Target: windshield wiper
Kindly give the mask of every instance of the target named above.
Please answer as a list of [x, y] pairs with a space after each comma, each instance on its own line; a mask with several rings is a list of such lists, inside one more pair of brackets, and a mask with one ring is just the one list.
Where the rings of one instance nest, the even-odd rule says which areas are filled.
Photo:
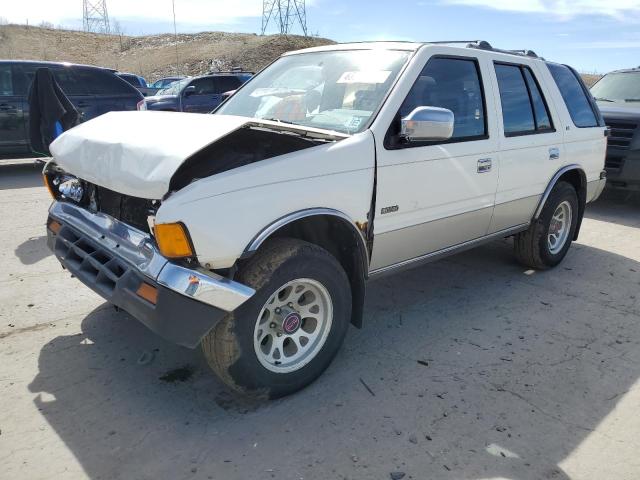
[[272, 121], [285, 124], [298, 125], [293, 122], [284, 120], [283, 120], [276, 118], [263, 118], [262, 120]]
[[610, 102], [614, 102], [615, 101], [607, 98], [601, 97], [595, 97], [595, 100], [598, 101]]
[[631, 99], [625, 99], [625, 102], [640, 102], [640, 98], [633, 98]]

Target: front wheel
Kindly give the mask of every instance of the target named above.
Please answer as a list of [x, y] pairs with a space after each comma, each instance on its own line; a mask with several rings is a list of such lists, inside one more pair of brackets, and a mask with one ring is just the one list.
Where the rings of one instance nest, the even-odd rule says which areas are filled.
[[295, 392], [315, 380], [328, 366], [341, 345], [350, 321], [351, 309], [351, 290], [346, 274], [335, 258], [325, 250], [307, 242], [291, 239], [274, 239], [260, 249], [238, 273], [237, 280], [256, 289], [256, 294], [238, 309], [225, 317], [202, 341], [203, 351], [210, 366], [228, 386], [242, 393], [275, 398]]
[[562, 261], [571, 245], [579, 219], [579, 210], [577, 193], [571, 184], [561, 181], [556, 184], [548, 198], [538, 219], [533, 222], [529, 229], [516, 235], [514, 242], [515, 252], [518, 259], [523, 265], [538, 269], [547, 269], [555, 266]]

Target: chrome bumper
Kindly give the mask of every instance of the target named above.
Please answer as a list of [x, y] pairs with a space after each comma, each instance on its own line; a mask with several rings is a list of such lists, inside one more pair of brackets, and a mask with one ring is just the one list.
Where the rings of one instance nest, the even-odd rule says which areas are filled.
[[[160, 254], [149, 235], [102, 213], [93, 213], [69, 203], [55, 202], [50, 206], [49, 216], [64, 225], [69, 226], [85, 235], [93, 242], [99, 245], [101, 250], [124, 262], [155, 283], [162, 285], [175, 292], [202, 303], [228, 312], [233, 311], [254, 295], [255, 291], [251, 288], [200, 268], [189, 268], [170, 262]], [[87, 261], [100, 269], [100, 259], [88, 258]]]

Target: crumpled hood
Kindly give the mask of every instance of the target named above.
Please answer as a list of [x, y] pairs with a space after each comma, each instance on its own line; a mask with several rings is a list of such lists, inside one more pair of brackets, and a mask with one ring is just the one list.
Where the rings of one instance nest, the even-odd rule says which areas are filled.
[[167, 193], [171, 177], [185, 160], [205, 147], [253, 120], [245, 117], [168, 112], [138, 111], [132, 112], [111, 112], [81, 124], [64, 133], [51, 144], [50, 150], [56, 163], [66, 171], [92, 183], [127, 195], [150, 199], [160, 199]]

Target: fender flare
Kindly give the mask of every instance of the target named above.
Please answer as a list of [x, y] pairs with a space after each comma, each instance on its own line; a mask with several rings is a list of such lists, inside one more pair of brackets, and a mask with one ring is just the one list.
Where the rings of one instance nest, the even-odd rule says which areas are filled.
[[533, 216], [532, 223], [537, 221], [539, 218], [551, 192], [562, 175], [570, 171], [576, 170], [580, 175], [582, 187], [582, 191], [577, 191], [579, 206], [579, 215], [573, 240], [577, 240], [579, 234], [586, 205], [586, 175], [582, 167], [578, 164], [570, 164], [559, 169], [554, 175], [547, 186], [540, 200]]
[[[367, 243], [362, 232], [357, 226], [355, 222], [346, 214], [338, 210], [320, 207], [318, 208], [311, 208], [298, 211], [288, 214], [276, 220], [262, 229], [251, 241], [244, 250], [243, 256], [249, 255], [256, 251], [261, 246], [263, 242], [279, 229], [298, 220], [314, 216], [331, 216], [339, 218], [347, 222], [357, 234], [363, 254], [367, 252]], [[368, 273], [368, 260], [367, 262], [367, 271]], [[368, 259], [368, 254], [364, 256]]]
[[252, 240], [245, 249], [241, 258], [246, 258], [250, 256], [272, 235], [280, 229], [298, 220], [318, 216], [328, 216], [333, 217], [350, 226], [351, 230], [356, 232], [358, 247], [358, 258], [354, 258], [354, 268], [350, 276], [350, 280], [352, 292], [352, 306], [351, 323], [358, 328], [362, 327], [363, 321], [365, 290], [365, 285], [369, 275], [369, 251], [363, 233], [354, 221], [345, 213], [331, 208], [310, 208], [288, 214], [276, 220], [262, 229]]
[[539, 218], [548, 198], [559, 179], [562, 175], [568, 172], [573, 170], [577, 170], [581, 175], [583, 182], [586, 182], [586, 176], [584, 171], [580, 165], [576, 164], [570, 164], [559, 169], [554, 175], [548, 184], [539, 202], [534, 214], [533, 219], [535, 221]]

